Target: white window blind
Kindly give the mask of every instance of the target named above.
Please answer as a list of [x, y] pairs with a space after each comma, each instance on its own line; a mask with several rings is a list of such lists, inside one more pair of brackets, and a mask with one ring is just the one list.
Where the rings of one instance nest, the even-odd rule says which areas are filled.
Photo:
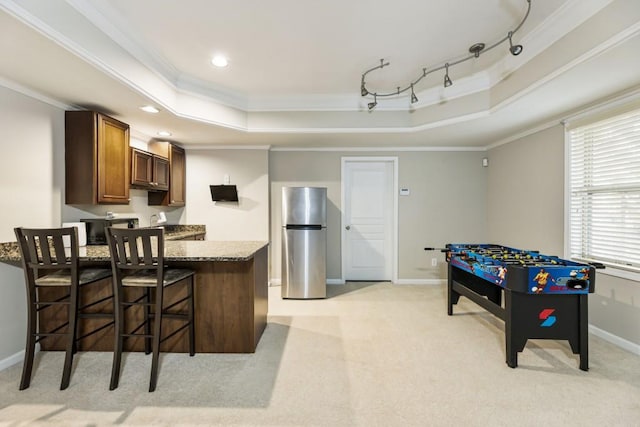
[[571, 257], [602, 262], [611, 266], [640, 271], [640, 109], [568, 130], [570, 149], [570, 165], [569, 169], [570, 181], [570, 245]]

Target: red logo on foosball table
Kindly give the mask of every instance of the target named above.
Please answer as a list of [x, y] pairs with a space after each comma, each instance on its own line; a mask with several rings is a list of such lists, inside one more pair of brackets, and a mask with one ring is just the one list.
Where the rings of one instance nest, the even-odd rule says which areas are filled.
[[542, 327], [549, 327], [553, 326], [556, 322], [557, 318], [556, 317], [551, 315], [555, 312], [555, 309], [551, 309], [549, 308], [547, 309], [543, 309], [539, 314], [539, 319], [544, 321], [539, 325]]

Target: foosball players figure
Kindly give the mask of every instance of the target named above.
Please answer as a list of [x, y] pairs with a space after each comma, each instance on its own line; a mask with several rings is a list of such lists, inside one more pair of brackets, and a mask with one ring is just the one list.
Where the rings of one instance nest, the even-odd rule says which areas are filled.
[[[542, 293], [544, 290], [550, 277], [550, 273], [541, 268], [537, 275], [532, 280], [537, 283], [538, 286], [532, 288], [532, 291], [537, 294]], [[555, 283], [555, 279], [551, 278], [551, 281]]]

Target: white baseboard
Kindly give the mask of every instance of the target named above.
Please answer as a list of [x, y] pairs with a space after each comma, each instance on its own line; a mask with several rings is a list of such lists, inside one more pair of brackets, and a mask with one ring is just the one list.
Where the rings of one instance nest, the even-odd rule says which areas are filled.
[[[399, 279], [393, 283], [397, 285], [446, 285], [447, 281], [446, 279]], [[345, 285], [346, 281], [343, 279], [327, 279], [326, 281], [327, 285]], [[269, 280], [269, 286], [281, 286], [281, 279], [275, 278]]]
[[620, 337], [603, 330], [590, 324], [589, 327], [589, 332], [596, 336], [603, 339], [628, 351], [637, 355], [640, 355], [640, 345], [624, 339]]
[[[326, 282], [329, 285], [344, 285], [345, 281], [341, 279], [327, 279]], [[271, 279], [269, 282], [269, 286], [281, 286], [281, 279]]]
[[23, 361], [24, 357], [24, 350], [22, 350], [0, 361], [0, 371], [1, 371], [10, 367]]
[[447, 283], [446, 279], [399, 279], [394, 282], [394, 284], [399, 285], [444, 285]]

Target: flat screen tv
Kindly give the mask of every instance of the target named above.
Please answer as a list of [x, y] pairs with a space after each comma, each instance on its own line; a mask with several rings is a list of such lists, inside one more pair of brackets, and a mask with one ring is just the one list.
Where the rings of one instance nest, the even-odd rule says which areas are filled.
[[238, 197], [236, 185], [210, 185], [211, 196], [213, 201], [228, 202], [238, 202]]

